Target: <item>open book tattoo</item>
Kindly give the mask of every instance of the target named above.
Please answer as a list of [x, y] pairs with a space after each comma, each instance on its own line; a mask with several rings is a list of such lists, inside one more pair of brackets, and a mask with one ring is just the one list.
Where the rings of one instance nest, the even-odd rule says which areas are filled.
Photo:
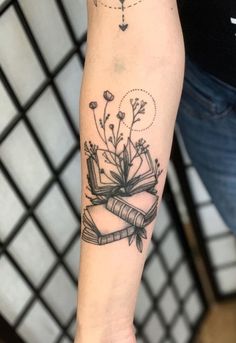
[[95, 101], [89, 102], [89, 107], [92, 113], [96, 128], [101, 142], [95, 145], [92, 141], [85, 141], [84, 146], [87, 162], [89, 192], [86, 196], [92, 204], [86, 207], [83, 214], [83, 220], [84, 228], [82, 234], [82, 239], [89, 243], [100, 245], [111, 243], [126, 238], [130, 246], [135, 240], [138, 251], [143, 252], [143, 239], [147, 238], [146, 226], [152, 222], [156, 216], [158, 201], [158, 195], [155, 187], [162, 172], [158, 159], [152, 159], [149, 150], [149, 145], [142, 137], [134, 140], [132, 135], [135, 131], [140, 133], [151, 126], [156, 116], [156, 104], [151, 94], [142, 89], [133, 89], [126, 93], [121, 100], [117, 111], [113, 116], [109, 112], [109, 105], [114, 99], [114, 95], [108, 90], [103, 93], [103, 99], [104, 105], [100, 114], [100, 105]]
[[96, 7], [99, 5], [100, 5], [109, 9], [118, 10], [121, 12], [121, 21], [119, 25], [119, 28], [123, 31], [127, 30], [128, 26], [125, 16], [126, 10], [140, 3], [145, 0], [93, 0]]

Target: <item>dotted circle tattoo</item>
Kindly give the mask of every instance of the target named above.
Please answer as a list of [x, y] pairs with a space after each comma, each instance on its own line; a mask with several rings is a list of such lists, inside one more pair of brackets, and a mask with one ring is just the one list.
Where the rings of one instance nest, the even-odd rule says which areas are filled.
[[[132, 89], [127, 92], [122, 98], [119, 105], [119, 111], [124, 112], [125, 114], [125, 118], [122, 122], [127, 128], [131, 129], [131, 125], [132, 127], [132, 131], [141, 132], [146, 130], [150, 128], [154, 122], [156, 117], [157, 111], [157, 106], [155, 101], [152, 95], [147, 91], [143, 89]], [[135, 110], [137, 113], [137, 107], [138, 109], [142, 102], [146, 103], [145, 104], [145, 110], [140, 114], [146, 116], [135, 124], [135, 127], [132, 126], [132, 122], [135, 115]], [[144, 121], [146, 123], [145, 127], [142, 127]]]

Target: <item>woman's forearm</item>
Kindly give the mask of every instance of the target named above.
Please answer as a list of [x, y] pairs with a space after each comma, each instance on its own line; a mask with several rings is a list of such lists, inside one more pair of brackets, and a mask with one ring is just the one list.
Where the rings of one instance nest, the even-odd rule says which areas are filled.
[[160, 202], [166, 175], [175, 121], [182, 85], [184, 60], [183, 45], [175, 0], [145, 0], [127, 9], [128, 27], [119, 28], [119, 9], [115, 10], [103, 6], [98, 0], [96, 8], [93, 1], [88, 1], [89, 23], [86, 59], [80, 102], [81, 153], [82, 159], [83, 192], [82, 205], [82, 240], [79, 282], [77, 342], [81, 343], [94, 342], [133, 342], [132, 324], [137, 293], [145, 259], [155, 220], [157, 206]]

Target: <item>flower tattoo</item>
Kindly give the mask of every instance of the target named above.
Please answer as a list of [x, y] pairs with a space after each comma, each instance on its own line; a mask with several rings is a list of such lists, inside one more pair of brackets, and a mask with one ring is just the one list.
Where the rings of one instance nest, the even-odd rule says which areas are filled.
[[[89, 106], [101, 144], [95, 144], [90, 141], [83, 144], [87, 162], [88, 178], [88, 188], [89, 194], [86, 195], [91, 204], [85, 208], [83, 215], [84, 228], [82, 234], [82, 238], [85, 242], [98, 245], [104, 245], [127, 238], [130, 246], [134, 241], [139, 252], [143, 251], [143, 240], [147, 238], [147, 225], [153, 221], [156, 215], [159, 197], [155, 188], [162, 172], [158, 159], [152, 159], [149, 150], [149, 144], [141, 137], [135, 142], [132, 134], [138, 124], [145, 119], [148, 110], [157, 107], [147, 106], [154, 101], [149, 93], [139, 88], [126, 93], [131, 96], [125, 103], [121, 101], [126, 111], [120, 109], [113, 115], [107, 112], [109, 104], [114, 101], [115, 97], [109, 90], [104, 91], [103, 96], [104, 105], [100, 107], [96, 101], [90, 101]], [[128, 127], [123, 121], [129, 122]]]

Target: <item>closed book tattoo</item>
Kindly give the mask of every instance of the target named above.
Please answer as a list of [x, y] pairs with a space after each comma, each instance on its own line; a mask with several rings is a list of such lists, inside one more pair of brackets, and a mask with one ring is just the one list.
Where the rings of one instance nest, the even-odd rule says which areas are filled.
[[156, 214], [157, 209], [158, 197], [148, 192], [144, 192], [142, 193], [138, 193], [132, 196], [124, 197], [120, 196], [116, 196], [109, 198], [107, 203], [106, 208], [119, 217], [123, 219], [129, 223], [137, 227], [143, 227], [150, 223], [154, 218]]
[[128, 223], [124, 220], [112, 213], [111, 211], [107, 210], [105, 204], [93, 206], [87, 206], [84, 212], [83, 221], [84, 225], [84, 229], [82, 233], [82, 237], [84, 241], [98, 245], [103, 245], [117, 241], [130, 236], [135, 232], [135, 227]]

